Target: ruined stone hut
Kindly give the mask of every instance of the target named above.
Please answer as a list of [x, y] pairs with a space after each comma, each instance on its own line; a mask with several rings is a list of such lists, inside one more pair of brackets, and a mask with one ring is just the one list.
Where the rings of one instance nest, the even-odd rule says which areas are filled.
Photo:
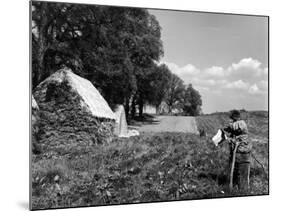
[[91, 82], [75, 74], [69, 69], [60, 69], [37, 86], [33, 94], [36, 101], [40, 109], [39, 114], [40, 118], [38, 123], [39, 127], [38, 141], [44, 151], [51, 151], [59, 154], [63, 154], [80, 147], [87, 147], [92, 145], [110, 141], [113, 135], [115, 122], [115, 116], [108, 104]]

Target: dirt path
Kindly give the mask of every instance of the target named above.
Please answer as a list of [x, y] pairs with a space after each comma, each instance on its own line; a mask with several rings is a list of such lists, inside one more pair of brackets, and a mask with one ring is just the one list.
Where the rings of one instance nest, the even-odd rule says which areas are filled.
[[196, 121], [194, 117], [184, 116], [156, 116], [155, 121], [155, 122], [142, 125], [139, 129], [140, 132], [180, 132], [193, 133], [197, 134], [199, 133], [197, 127]]

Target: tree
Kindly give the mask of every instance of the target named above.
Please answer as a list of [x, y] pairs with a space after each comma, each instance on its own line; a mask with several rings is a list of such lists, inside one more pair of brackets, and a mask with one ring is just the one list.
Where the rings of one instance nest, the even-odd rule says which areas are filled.
[[32, 2], [32, 43], [32, 61], [33, 65], [32, 76], [33, 87], [34, 87], [51, 74], [59, 67], [63, 65], [71, 67], [74, 71], [81, 70], [82, 64], [79, 55], [78, 43], [82, 34], [80, 28], [84, 26], [83, 21], [83, 14], [87, 9], [85, 6], [79, 5], [60, 3], [36, 2]]
[[152, 90], [151, 82], [152, 80], [152, 76], [156, 70], [156, 66], [155, 61], [158, 61], [163, 54], [163, 48], [161, 39], [161, 29], [159, 24], [154, 15], [150, 15], [147, 11], [142, 13], [141, 14], [141, 18], [137, 18], [138, 22], [143, 19], [143, 23], [139, 26], [141, 30], [137, 31], [138, 35], [136, 40], [135, 38], [135, 47], [133, 51], [131, 59], [132, 59], [134, 66], [134, 72], [136, 77], [137, 87], [136, 93], [134, 94], [133, 99], [136, 99], [138, 106], [139, 112], [139, 116], [142, 117], [143, 109], [144, 104], [151, 102]]
[[165, 64], [162, 64], [158, 66], [155, 66], [155, 69], [151, 76], [151, 81], [150, 86], [151, 84], [151, 89], [150, 104], [152, 104], [156, 109], [156, 113], [159, 114], [159, 108], [160, 104], [164, 101], [168, 91], [169, 87], [170, 86], [168, 86], [172, 77], [172, 73], [171, 72]]
[[34, 87], [51, 74], [62, 66], [70, 67], [75, 73], [89, 80], [98, 88], [112, 108], [116, 104], [124, 104], [127, 115], [129, 111], [131, 99], [135, 96], [139, 105], [147, 100], [145, 85], [154, 63], [163, 55], [163, 50], [159, 22], [145, 9], [101, 6], [61, 3], [39, 2], [32, 2], [32, 20], [33, 24], [32, 43], [32, 81]]
[[192, 84], [189, 84], [187, 88], [186, 88], [184, 92], [184, 96], [180, 104], [183, 111], [183, 114], [186, 115], [195, 116], [200, 115], [201, 111], [202, 102], [200, 93], [196, 90], [193, 88]]
[[[141, 117], [142, 115], [142, 106], [149, 100], [147, 86], [150, 81], [150, 76], [152, 72], [156, 61], [158, 61], [161, 55], [163, 55], [163, 50], [159, 23], [157, 21], [154, 16], [150, 15], [146, 9], [130, 8], [108, 7], [108, 11], [109, 15], [107, 17], [111, 20], [108, 35], [111, 45], [110, 50], [106, 50], [107, 60], [105, 61], [106, 67], [101, 69], [101, 71], [92, 75], [96, 78], [93, 81], [100, 82], [107, 78], [107, 83], [102, 84], [105, 97], [109, 102], [114, 101], [111, 103], [125, 103], [125, 109], [128, 117], [129, 109], [134, 117], [136, 104], [138, 105]], [[98, 76], [103, 76], [102, 80], [96, 80]], [[113, 81], [110, 85], [108, 81]], [[118, 85], [118, 83], [122, 83], [122, 85]], [[104, 71], [105, 69], [109, 71]]]
[[173, 74], [172, 75], [168, 84], [167, 93], [167, 95], [165, 101], [168, 106], [169, 112], [170, 113], [172, 113], [172, 109], [178, 107], [178, 105], [182, 98], [185, 90], [185, 86], [183, 80], [178, 77], [177, 75]]

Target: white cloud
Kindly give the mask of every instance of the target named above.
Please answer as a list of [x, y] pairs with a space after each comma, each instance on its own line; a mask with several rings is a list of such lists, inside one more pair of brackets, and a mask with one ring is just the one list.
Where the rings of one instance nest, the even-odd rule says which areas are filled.
[[196, 88], [200, 91], [210, 91], [210, 88], [209, 87], [201, 86], [196, 86]]
[[258, 88], [257, 84], [255, 84], [251, 86], [248, 91], [250, 92], [248, 93], [255, 95], [256, 94], [260, 94], [263, 92]]
[[169, 62], [160, 62], [166, 64], [173, 73], [179, 75], [177, 76], [192, 75], [196, 75], [200, 73], [200, 70], [193, 65], [192, 64], [188, 64], [182, 67], [180, 67], [176, 64]]
[[243, 82], [245, 81], [239, 80], [237, 81], [236, 81], [226, 84], [226, 85], [225, 87], [229, 89], [247, 89], [249, 87], [248, 83]]
[[233, 82], [241, 80], [246, 83], [253, 84], [259, 81], [263, 80], [267, 80], [268, 68], [262, 68], [262, 64], [257, 60], [250, 58], [245, 58], [236, 63], [232, 63], [229, 67], [225, 68], [218, 66], [213, 66], [209, 68], [203, 69], [201, 70], [191, 63], [181, 67], [174, 63], [170, 62], [160, 62], [165, 64], [169, 67], [172, 72], [180, 77], [185, 81], [186, 79], [190, 83], [194, 82], [200, 84], [213, 86], [217, 84], [225, 85], [225, 81], [222, 83], [218, 81], [223, 79], [229, 83], [234, 83], [234, 84], [228, 86], [228, 88], [235, 88], [243, 86], [245, 88], [247, 87], [239, 82]]
[[205, 79], [197, 78], [193, 78], [192, 82], [194, 82], [196, 84], [206, 86], [214, 86], [216, 83], [216, 81], [212, 79]]
[[237, 62], [231, 64], [227, 67], [213, 66], [204, 69], [200, 69], [193, 64], [188, 64], [181, 67], [174, 63], [166, 62], [160, 62], [167, 65], [172, 72], [180, 77], [187, 84], [192, 83], [195, 88], [201, 93], [203, 101], [203, 108], [205, 104], [211, 105], [214, 107], [219, 104], [223, 104], [223, 107], [231, 109], [235, 107], [246, 108], [264, 108], [267, 102], [266, 98], [268, 90], [268, 68], [263, 66], [261, 62], [252, 58], [244, 58]]
[[243, 58], [245, 59], [241, 59], [238, 63], [234, 63], [228, 67], [226, 72], [228, 73], [229, 77], [231, 77], [235, 79], [235, 80], [240, 79], [249, 80], [253, 82], [256, 80], [266, 79], [267, 77], [268, 71], [268, 67], [264, 68], [260, 67], [263, 65], [259, 61], [251, 58]]
[[253, 95], [262, 94], [266, 94], [268, 90], [268, 82], [264, 80], [260, 81], [256, 83], [249, 87], [249, 88], [248, 92]]
[[267, 91], [268, 89], [268, 81], [264, 80], [261, 81], [257, 83], [259, 84], [257, 84], [259, 89], [263, 91]]
[[222, 77], [226, 75], [226, 72], [222, 67], [214, 66], [210, 68], [207, 68], [205, 71], [205, 72], [207, 76], [209, 76]]
[[221, 79], [223, 80], [218, 80], [217, 79], [216, 84], [223, 87], [224, 86], [230, 82], [225, 79]]
[[241, 59], [238, 63], [234, 63], [230, 66], [235, 70], [238, 70], [242, 68], [247, 68], [256, 69], [260, 68], [261, 64], [262, 63], [257, 60], [250, 58], [243, 58], [245, 59]]
[[267, 67], [263, 69], [263, 74], [266, 76], [268, 76], [268, 67]]
[[187, 74], [196, 75], [200, 73], [200, 70], [198, 69], [194, 66], [191, 64], [189, 64], [180, 69], [182, 72], [182, 74]]

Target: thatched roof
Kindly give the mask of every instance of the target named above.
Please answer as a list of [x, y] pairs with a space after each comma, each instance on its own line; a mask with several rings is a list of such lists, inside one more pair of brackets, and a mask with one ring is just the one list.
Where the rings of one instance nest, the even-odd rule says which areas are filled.
[[73, 90], [75, 92], [80, 96], [82, 100], [80, 102], [81, 106], [85, 108], [94, 116], [96, 117], [110, 119], [115, 120], [115, 116], [113, 112], [106, 101], [99, 92], [93, 85], [90, 81], [79, 76], [75, 74], [69, 69], [65, 68], [57, 71], [41, 83], [36, 88], [40, 89], [42, 87], [49, 83], [54, 82], [63, 83], [61, 82], [67, 81], [70, 86]]

